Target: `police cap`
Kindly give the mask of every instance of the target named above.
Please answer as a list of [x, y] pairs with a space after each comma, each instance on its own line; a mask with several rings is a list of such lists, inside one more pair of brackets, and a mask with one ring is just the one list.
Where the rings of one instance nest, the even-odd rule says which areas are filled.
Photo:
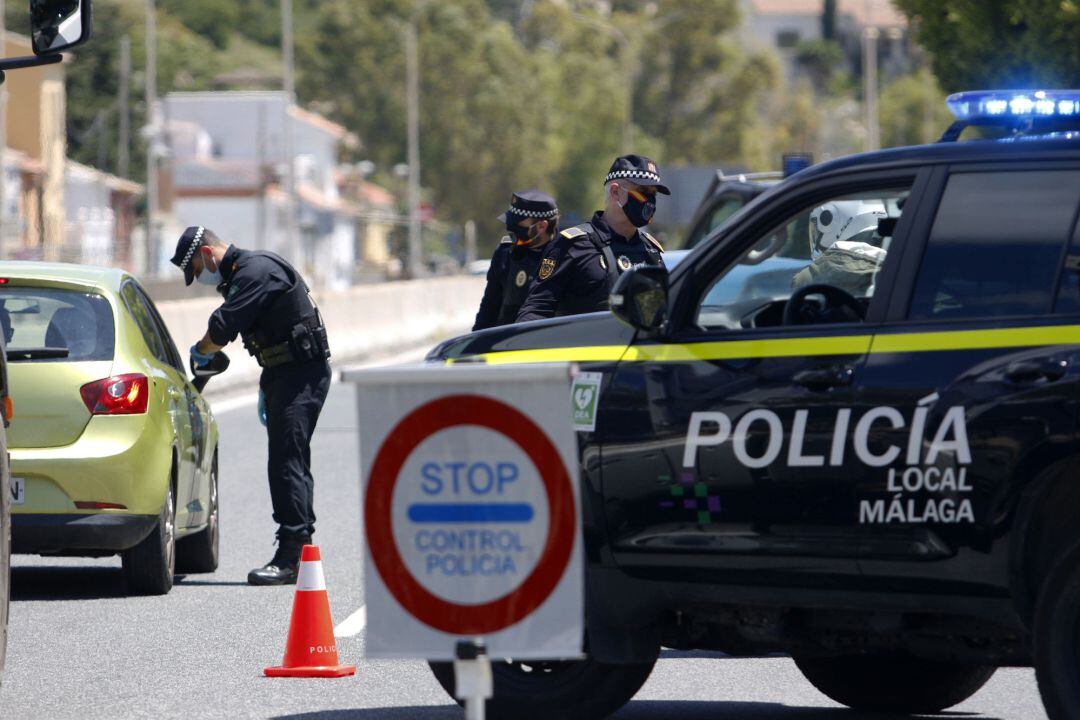
[[178, 240], [175, 254], [169, 261], [183, 271], [186, 285], [191, 285], [194, 279], [194, 270], [192, 266], [192, 260], [199, 247], [209, 242], [215, 235], [202, 226], [189, 226]]
[[509, 227], [526, 219], [551, 220], [556, 217], [559, 213], [555, 199], [549, 195], [539, 190], [526, 190], [515, 192], [512, 196], [510, 206], [507, 211], [497, 218]]
[[670, 195], [670, 190], [661, 181], [657, 165], [650, 159], [643, 156], [630, 154], [617, 157], [613, 163], [604, 181], [605, 185], [611, 181], [628, 180], [639, 186], [648, 186], [655, 187], [658, 193]]

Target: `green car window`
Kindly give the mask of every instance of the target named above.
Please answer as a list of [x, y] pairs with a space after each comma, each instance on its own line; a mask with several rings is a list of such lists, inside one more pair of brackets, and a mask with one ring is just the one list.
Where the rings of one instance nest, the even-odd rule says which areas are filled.
[[151, 312], [133, 282], [126, 282], [121, 290], [121, 295], [131, 315], [139, 327], [145, 342], [153, 355], [160, 361], [169, 364], [169, 358], [163, 341], [157, 331]]
[[9, 352], [19, 351], [42, 350], [46, 348], [67, 349], [66, 358], [28, 353], [22, 357], [12, 357], [18, 361], [89, 361], [112, 360], [114, 355], [114, 318], [108, 301], [100, 295], [67, 289], [8, 285], [0, 288], [0, 320]]

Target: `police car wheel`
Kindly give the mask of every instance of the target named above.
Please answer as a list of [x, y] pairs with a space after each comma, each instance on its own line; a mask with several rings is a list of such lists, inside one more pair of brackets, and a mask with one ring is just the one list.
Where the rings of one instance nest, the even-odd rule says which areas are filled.
[[911, 713], [935, 713], [964, 701], [980, 689], [996, 671], [995, 667], [981, 665], [935, 661], [895, 655], [855, 655], [833, 658], [795, 658], [796, 665], [813, 686], [835, 701], [854, 709], [876, 712]]
[[1059, 554], [1040, 590], [1034, 618], [1034, 656], [1037, 681], [1045, 709], [1050, 720], [1071, 720], [1080, 717], [1080, 684], [1076, 680], [1080, 675], [1080, 541]]
[[[580, 661], [548, 662], [529, 661], [511, 662], [493, 661], [494, 693], [486, 708], [486, 716], [492, 720], [549, 720], [554, 717], [563, 720], [591, 720], [606, 717], [628, 703], [649, 677], [655, 662], [623, 665], [606, 664], [587, 658]], [[456, 695], [453, 664], [448, 662], [430, 662], [430, 666], [437, 680], [452, 698]]]
[[174, 579], [175, 561], [175, 495], [171, 481], [167, 490], [163, 508], [154, 529], [137, 545], [121, 553], [122, 567], [129, 591], [136, 594], [151, 595], [165, 595], [172, 589]]
[[176, 573], [212, 573], [218, 568], [220, 535], [219, 524], [218, 465], [218, 458], [215, 450], [209, 480], [209, 499], [207, 511], [207, 528], [193, 535], [177, 541], [176, 550]]

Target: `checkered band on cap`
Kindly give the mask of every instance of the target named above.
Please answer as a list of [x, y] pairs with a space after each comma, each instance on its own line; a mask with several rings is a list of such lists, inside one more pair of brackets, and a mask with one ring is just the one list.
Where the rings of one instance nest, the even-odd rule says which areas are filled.
[[558, 211], [556, 209], [552, 209], [543, 211], [535, 211], [522, 209], [511, 205], [508, 211], [508, 213], [518, 216], [531, 218], [544, 219], [552, 218], [558, 215]]
[[614, 180], [624, 178], [633, 180], [638, 179], [651, 180], [658, 183], [661, 181], [660, 177], [657, 173], [636, 169], [630, 170], [621, 170], [612, 172], [607, 175], [604, 181], [605, 184]]
[[206, 229], [199, 225], [191, 244], [179, 266], [180, 270], [184, 270], [192, 258], [195, 252], [202, 245], [202, 238], [205, 230]]

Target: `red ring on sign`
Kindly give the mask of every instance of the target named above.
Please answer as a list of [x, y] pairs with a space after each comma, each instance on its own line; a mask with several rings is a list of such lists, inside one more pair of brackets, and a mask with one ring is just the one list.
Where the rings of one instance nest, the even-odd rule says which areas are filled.
[[[502, 630], [522, 620], [546, 601], [560, 581], [571, 556], [576, 536], [574, 489], [559, 452], [546, 435], [529, 417], [505, 403], [479, 395], [457, 395], [440, 398], [416, 408], [389, 433], [372, 464], [365, 500], [364, 519], [371, 556], [386, 587], [406, 611], [432, 628], [451, 634], [484, 634]], [[399, 475], [407, 459], [420, 443], [439, 431], [461, 425], [484, 427], [508, 437], [523, 450], [540, 473], [549, 504], [549, 528], [539, 561], [527, 578], [515, 589], [503, 596], [482, 604], [462, 605], [439, 598], [420, 584], [405, 565], [393, 535], [391, 513], [393, 492]]]

